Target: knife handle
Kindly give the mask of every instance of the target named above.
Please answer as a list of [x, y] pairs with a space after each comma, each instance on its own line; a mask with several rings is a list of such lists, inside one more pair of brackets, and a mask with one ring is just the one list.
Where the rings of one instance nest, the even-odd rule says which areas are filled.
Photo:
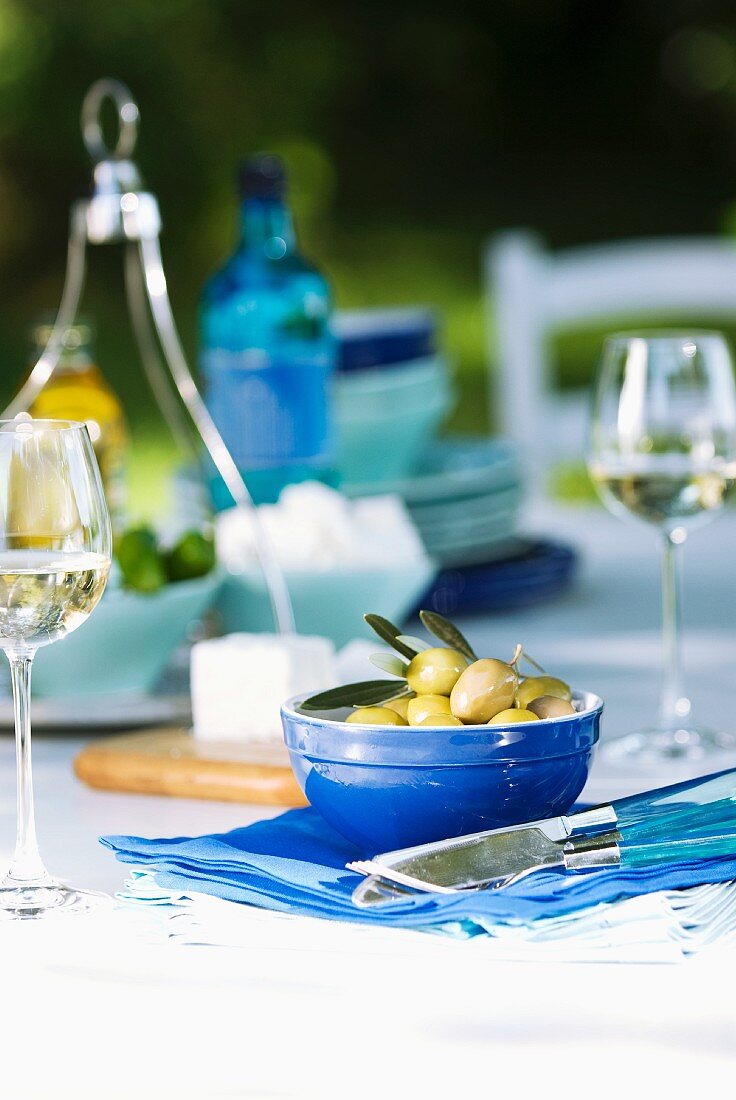
[[643, 844], [630, 842], [623, 836], [619, 842], [620, 864], [621, 868], [644, 868], [669, 863], [680, 863], [695, 859], [720, 858], [736, 858], [736, 833], [732, 832], [714, 836]]
[[619, 799], [612, 802], [619, 828], [634, 824], [660, 814], [678, 814], [688, 809], [697, 809], [706, 805], [722, 801], [736, 800], [736, 768], [724, 771], [685, 782]]
[[724, 799], [718, 802], [702, 805], [685, 805], [666, 813], [660, 813], [630, 824], [618, 824], [618, 830], [628, 843], [635, 844], [648, 844], [672, 841], [675, 842], [705, 838], [723, 834], [736, 833], [736, 802]]

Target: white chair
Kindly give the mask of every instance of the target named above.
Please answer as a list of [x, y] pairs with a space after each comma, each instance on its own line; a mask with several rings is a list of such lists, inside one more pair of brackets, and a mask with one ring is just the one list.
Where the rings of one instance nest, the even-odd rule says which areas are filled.
[[535, 479], [555, 461], [582, 457], [587, 423], [588, 389], [567, 396], [554, 392], [550, 360], [550, 337], [556, 330], [576, 330], [592, 324], [615, 327], [624, 320], [627, 328], [648, 317], [669, 318], [676, 326], [679, 318], [702, 317], [706, 321], [736, 315], [736, 243], [712, 238], [643, 239], [547, 252], [536, 235], [522, 230], [505, 232], [490, 239], [483, 255], [489, 362], [493, 375], [489, 389], [492, 418], [506, 437], [519, 442], [525, 463]]

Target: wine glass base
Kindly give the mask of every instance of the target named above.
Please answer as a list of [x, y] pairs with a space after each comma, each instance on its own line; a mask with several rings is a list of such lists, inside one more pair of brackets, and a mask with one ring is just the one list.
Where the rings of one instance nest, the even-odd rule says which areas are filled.
[[668, 728], [653, 727], [614, 738], [601, 746], [601, 755], [607, 763], [636, 763], [644, 767], [672, 763], [697, 763], [736, 750], [736, 734], [688, 727]]
[[72, 888], [53, 881], [47, 884], [22, 886], [4, 884], [0, 885], [0, 921], [19, 919], [26, 920], [46, 918], [57, 915], [74, 915], [95, 913], [110, 908], [112, 904], [112, 898], [108, 895], [94, 891], [89, 891]]

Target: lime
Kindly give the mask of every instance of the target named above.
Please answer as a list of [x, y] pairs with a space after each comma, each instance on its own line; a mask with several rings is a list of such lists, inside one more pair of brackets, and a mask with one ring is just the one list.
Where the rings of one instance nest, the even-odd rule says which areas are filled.
[[216, 560], [215, 547], [212, 539], [200, 531], [192, 530], [184, 534], [171, 549], [166, 557], [166, 565], [169, 581], [178, 581], [196, 578], [207, 574], [214, 568]]
[[165, 564], [158, 548], [155, 533], [148, 527], [129, 528], [120, 538], [117, 543], [115, 553], [120, 569], [125, 587], [141, 592], [150, 593], [158, 590], [167, 582]]

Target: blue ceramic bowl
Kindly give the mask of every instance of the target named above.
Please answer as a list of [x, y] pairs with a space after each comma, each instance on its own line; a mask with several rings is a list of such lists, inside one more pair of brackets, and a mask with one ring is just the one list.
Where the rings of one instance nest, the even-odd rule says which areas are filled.
[[366, 855], [558, 815], [569, 810], [585, 785], [592, 752], [599, 736], [603, 700], [590, 693], [575, 693], [580, 712], [566, 717], [511, 725], [422, 728], [362, 726], [299, 710], [300, 699], [289, 700], [281, 710], [285, 740], [296, 777], [308, 801], [337, 831], [360, 846]]
[[337, 347], [338, 370], [342, 372], [380, 370], [393, 365], [433, 356], [436, 352], [437, 336], [437, 321], [432, 310], [425, 307], [399, 307], [386, 309], [372, 308], [361, 310], [338, 310], [333, 315], [331, 324]]

